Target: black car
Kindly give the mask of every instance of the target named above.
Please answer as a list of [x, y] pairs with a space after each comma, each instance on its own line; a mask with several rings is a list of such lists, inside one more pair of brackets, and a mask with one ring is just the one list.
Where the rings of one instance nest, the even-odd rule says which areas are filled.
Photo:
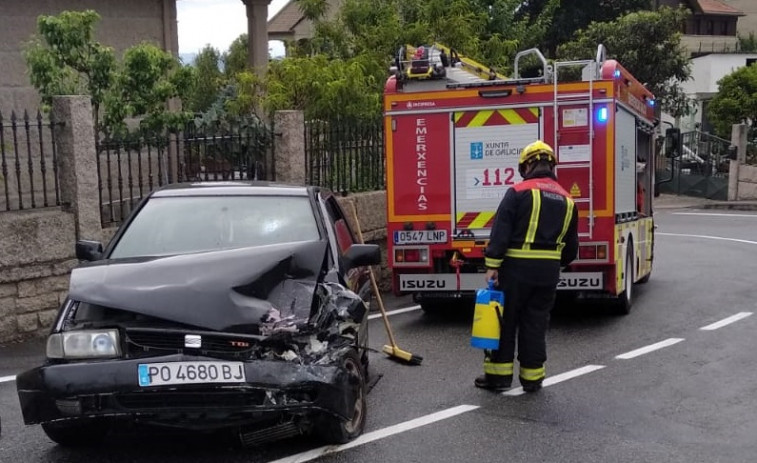
[[227, 428], [237, 431], [247, 445], [266, 439], [313, 432], [329, 443], [344, 443], [362, 434], [366, 416], [367, 330], [368, 266], [381, 262], [377, 245], [357, 244], [335, 196], [314, 187], [292, 187], [254, 182], [208, 182], [159, 188], [143, 200], [105, 248], [98, 242], [78, 241], [75, 250], [82, 264], [72, 272], [67, 300], [63, 303], [47, 341], [47, 359], [44, 365], [19, 374], [16, 382], [25, 424], [40, 424], [51, 440], [63, 445], [84, 445], [100, 441], [115, 424], [135, 423], [211, 431]]

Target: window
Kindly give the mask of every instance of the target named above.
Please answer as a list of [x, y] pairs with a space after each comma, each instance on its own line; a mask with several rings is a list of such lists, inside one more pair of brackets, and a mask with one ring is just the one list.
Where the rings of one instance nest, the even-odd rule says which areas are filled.
[[159, 256], [223, 250], [294, 242], [320, 240], [320, 235], [310, 202], [307, 197], [270, 196], [197, 196], [193, 197], [160, 197], [150, 199], [128, 227], [111, 254], [111, 258], [123, 258], [143, 256]]

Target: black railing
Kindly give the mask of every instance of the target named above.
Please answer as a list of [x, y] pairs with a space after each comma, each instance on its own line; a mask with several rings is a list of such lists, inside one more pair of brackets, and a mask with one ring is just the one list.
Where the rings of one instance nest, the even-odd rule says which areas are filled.
[[155, 188], [174, 183], [226, 180], [275, 180], [275, 158], [272, 127], [256, 123], [247, 124], [241, 123], [223, 126], [197, 126], [191, 121], [181, 132], [156, 135], [125, 138], [107, 138], [97, 142], [98, 184], [100, 195], [102, 225], [121, 223], [125, 219], [142, 198]]
[[730, 141], [699, 131], [682, 133], [682, 152], [670, 161], [668, 156], [658, 159], [657, 178], [671, 178], [671, 182], [662, 184], [660, 190], [665, 193], [669, 193], [723, 200], [727, 199], [728, 180], [730, 161], [728, 157], [728, 150], [731, 145]]
[[54, 139], [55, 123], [51, 120], [46, 120], [39, 111], [32, 117], [26, 110], [20, 118], [14, 110], [7, 119], [0, 112], [0, 190], [0, 211], [31, 209], [61, 205], [60, 198], [57, 165], [57, 153]]
[[337, 192], [355, 192], [380, 190], [385, 188], [385, 176], [383, 134], [383, 121], [378, 118], [373, 120], [361, 121], [330, 121], [316, 120], [306, 122], [305, 133], [306, 169], [309, 184], [325, 187]]

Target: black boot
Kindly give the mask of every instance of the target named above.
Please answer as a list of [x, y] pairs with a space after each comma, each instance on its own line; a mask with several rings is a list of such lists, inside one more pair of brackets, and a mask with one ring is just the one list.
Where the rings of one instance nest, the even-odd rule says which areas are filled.
[[510, 388], [512, 379], [511, 377], [485, 374], [485, 375], [477, 377], [474, 382], [475, 386], [481, 388], [497, 392], [501, 392], [506, 390]]
[[542, 387], [542, 380], [536, 381], [528, 381], [521, 379], [521, 384], [524, 391], [528, 393], [531, 393], [539, 391]]

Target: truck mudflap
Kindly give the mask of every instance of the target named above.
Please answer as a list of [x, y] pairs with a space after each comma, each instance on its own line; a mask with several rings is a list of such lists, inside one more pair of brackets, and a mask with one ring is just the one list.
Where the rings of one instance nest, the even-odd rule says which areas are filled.
[[[399, 288], [401, 292], [431, 292], [472, 291], [486, 287], [485, 273], [466, 273], [458, 275], [451, 273], [437, 273], [435, 274], [399, 274]], [[559, 290], [575, 291], [604, 290], [604, 274], [600, 272], [561, 272], [557, 288]]]

